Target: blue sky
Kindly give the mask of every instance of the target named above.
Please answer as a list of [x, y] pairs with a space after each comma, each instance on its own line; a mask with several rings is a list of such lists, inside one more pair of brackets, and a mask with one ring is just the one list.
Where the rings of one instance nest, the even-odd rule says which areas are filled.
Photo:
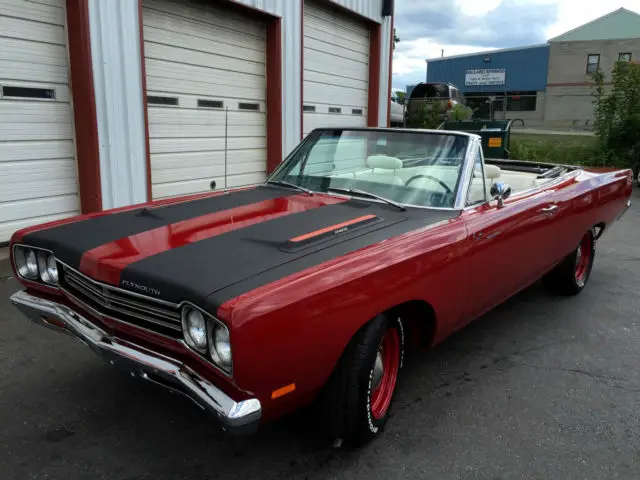
[[446, 56], [543, 43], [552, 38], [621, 7], [640, 13], [640, 0], [613, 1], [545, 0], [395, 0], [395, 21], [396, 33], [401, 41], [397, 44], [393, 60], [393, 87], [404, 90], [405, 85], [425, 81], [426, 71], [425, 58], [440, 57], [442, 48]]

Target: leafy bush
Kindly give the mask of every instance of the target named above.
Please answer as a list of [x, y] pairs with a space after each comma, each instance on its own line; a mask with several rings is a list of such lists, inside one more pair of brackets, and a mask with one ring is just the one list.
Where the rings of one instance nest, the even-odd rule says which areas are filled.
[[408, 128], [435, 129], [445, 120], [447, 109], [447, 101], [435, 101], [429, 104], [421, 103], [420, 108], [416, 111], [412, 109], [409, 113], [406, 124]]
[[449, 116], [450, 120], [458, 120], [462, 121], [467, 120], [473, 115], [473, 110], [465, 105], [458, 103], [453, 108], [450, 112]]
[[598, 139], [598, 165], [609, 165], [626, 168], [635, 168], [640, 159], [640, 64], [620, 61], [614, 65], [612, 76], [612, 84], [610, 89], [605, 88], [605, 76], [600, 69], [592, 75], [595, 81], [594, 96], [594, 130]]

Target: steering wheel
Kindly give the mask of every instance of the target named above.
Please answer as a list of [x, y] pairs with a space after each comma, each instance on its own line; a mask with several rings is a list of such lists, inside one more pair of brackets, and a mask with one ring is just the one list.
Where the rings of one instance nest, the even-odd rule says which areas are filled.
[[423, 174], [419, 174], [410, 178], [405, 184], [407, 186], [413, 181], [422, 178], [426, 178], [434, 181], [440, 184], [446, 190], [448, 194], [453, 194], [452, 190], [447, 186], [444, 182], [437, 178], [429, 175]]

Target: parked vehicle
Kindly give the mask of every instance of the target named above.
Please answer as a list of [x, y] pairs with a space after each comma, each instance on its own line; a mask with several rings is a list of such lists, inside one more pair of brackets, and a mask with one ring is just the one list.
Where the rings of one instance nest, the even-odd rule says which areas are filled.
[[395, 89], [392, 93], [389, 106], [390, 110], [390, 122], [392, 127], [394, 126], [398, 127], [404, 125], [404, 117], [405, 107], [404, 96], [400, 97]]
[[637, 186], [640, 187], [640, 160], [634, 164], [632, 168], [635, 178], [636, 178]]
[[632, 170], [593, 172], [577, 167], [505, 160], [484, 162], [479, 135], [439, 130], [325, 128], [313, 130], [264, 183], [253, 187], [158, 201], [26, 228], [13, 234], [10, 249], [15, 276], [25, 289], [11, 296], [12, 303], [35, 323], [75, 336], [108, 362], [137, 377], [182, 393], [219, 419], [224, 429], [236, 433], [254, 433], [258, 426], [306, 405], [314, 405], [327, 434], [358, 445], [379, 435], [388, 419], [406, 348], [432, 346], [540, 278], [556, 294], [575, 295], [585, 289], [593, 267], [597, 240], [630, 205]]
[[422, 82], [415, 86], [411, 92], [407, 102], [407, 117], [418, 115], [423, 108], [427, 109], [431, 109], [436, 102], [443, 104], [445, 111], [442, 116], [443, 120], [449, 117], [451, 111], [459, 104], [465, 105], [464, 96], [456, 86], [450, 83], [438, 82], [430, 82], [426, 83]]

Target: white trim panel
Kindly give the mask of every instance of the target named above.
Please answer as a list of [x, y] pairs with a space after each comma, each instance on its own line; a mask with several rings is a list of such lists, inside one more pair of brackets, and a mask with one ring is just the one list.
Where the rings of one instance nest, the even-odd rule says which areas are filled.
[[146, 148], [142, 88], [138, 4], [136, 0], [120, 1], [89, 0], [90, 37], [98, 130], [103, 210], [147, 201], [146, 168]]
[[390, 58], [393, 54], [392, 47], [391, 17], [385, 17], [381, 27], [381, 50], [380, 73], [380, 85], [378, 127], [388, 127], [387, 122], [390, 97], [389, 73], [390, 65]]

